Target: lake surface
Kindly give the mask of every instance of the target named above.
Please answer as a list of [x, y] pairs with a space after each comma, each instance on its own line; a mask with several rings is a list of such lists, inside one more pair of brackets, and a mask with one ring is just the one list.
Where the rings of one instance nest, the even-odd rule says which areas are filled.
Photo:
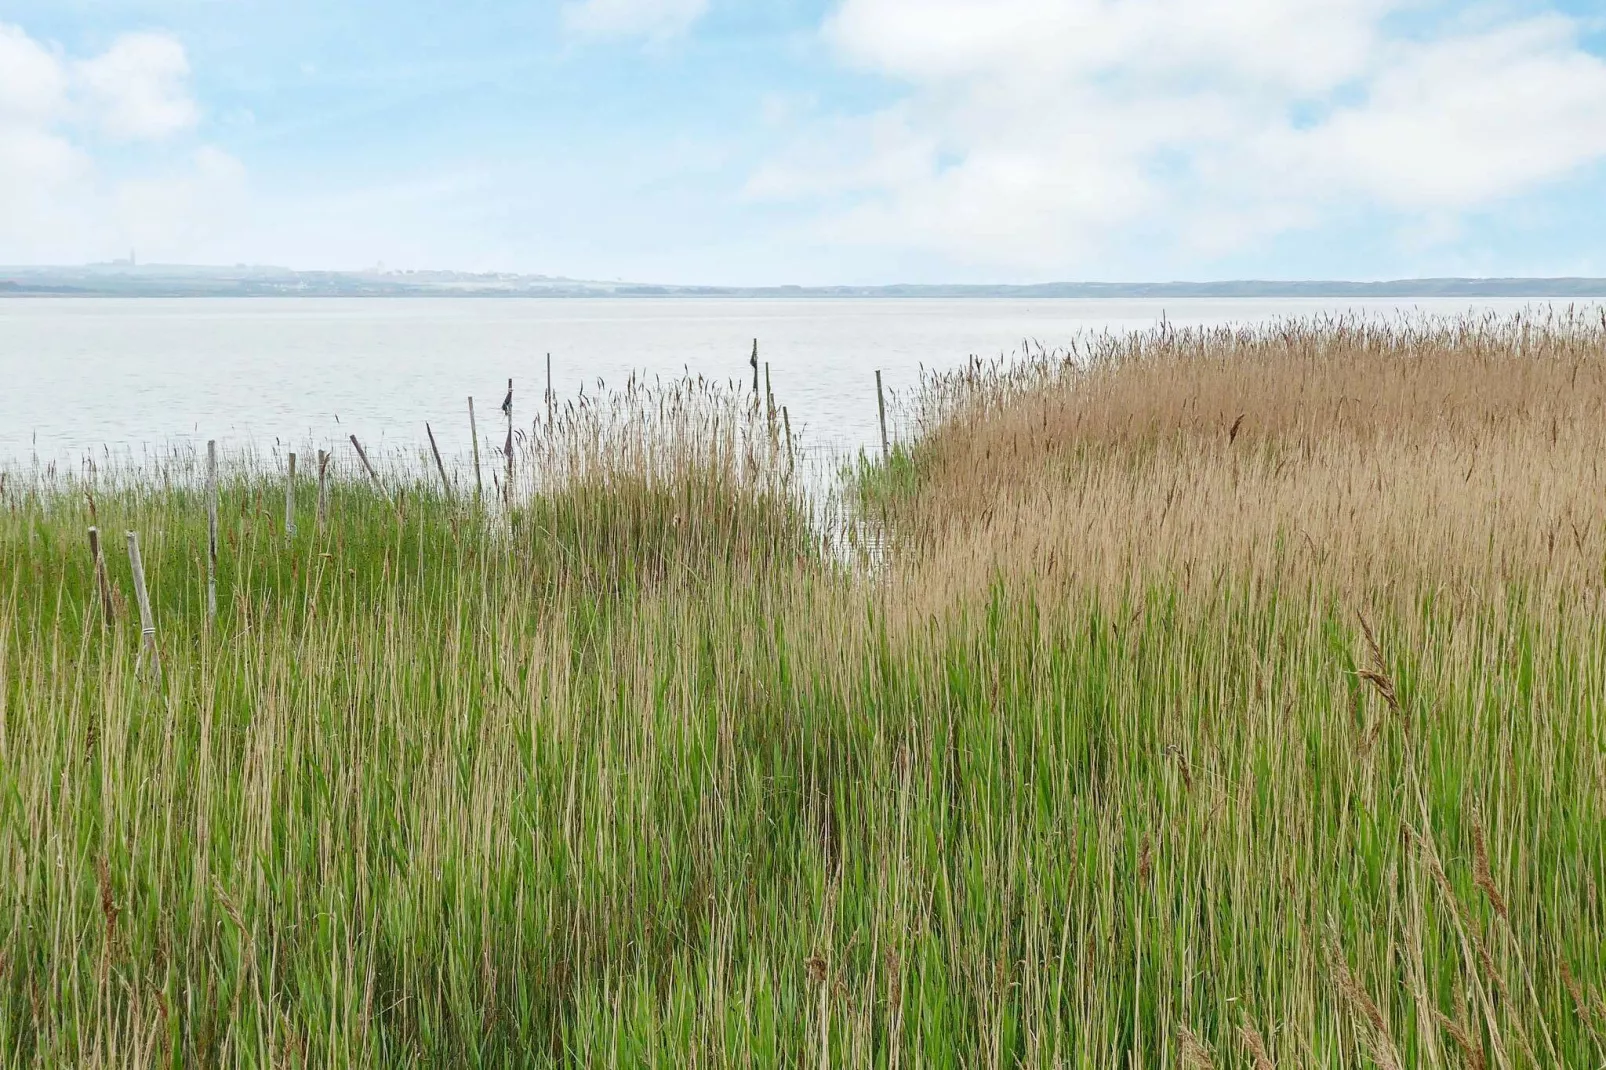
[[483, 434], [500, 442], [498, 408], [509, 376], [516, 380], [517, 417], [524, 423], [541, 411], [548, 352], [559, 398], [623, 385], [632, 373], [671, 378], [685, 373], [749, 383], [748, 354], [756, 336], [777, 397], [813, 450], [850, 452], [878, 441], [874, 373], [880, 368], [894, 396], [913, 392], [922, 369], [957, 367], [973, 355], [991, 357], [1018, 352], [1026, 339], [1057, 347], [1088, 331], [1148, 329], [1163, 316], [1176, 325], [1238, 323], [1338, 311], [1462, 313], [1476, 308], [1506, 312], [1533, 305], [1530, 301], [1113, 300], [391, 299], [24, 299], [0, 299], [0, 465], [78, 461], [87, 454], [141, 455], [216, 437], [224, 448], [329, 445], [354, 432], [381, 452], [423, 444], [425, 420], [433, 425], [443, 452], [461, 458], [469, 449], [466, 397], [475, 396]]

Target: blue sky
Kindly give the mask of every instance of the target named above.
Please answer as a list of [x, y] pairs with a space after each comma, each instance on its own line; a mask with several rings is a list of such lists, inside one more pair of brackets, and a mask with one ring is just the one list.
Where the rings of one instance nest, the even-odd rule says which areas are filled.
[[452, 6], [408, 0], [0, 0], [0, 263], [72, 263], [138, 253], [142, 260], [331, 267], [459, 268], [687, 283], [804, 283], [1606, 274], [1606, 15], [1595, 3], [1402, 0], [465, 0]]

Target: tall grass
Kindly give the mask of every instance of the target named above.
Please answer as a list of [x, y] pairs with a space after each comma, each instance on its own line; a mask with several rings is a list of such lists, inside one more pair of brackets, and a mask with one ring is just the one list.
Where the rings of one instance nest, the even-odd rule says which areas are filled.
[[[0, 507], [0, 1055], [4, 1065], [563, 1065], [1590, 1066], [1606, 1060], [1606, 639], [1599, 455], [1606, 332], [1579, 319], [1278, 325], [1244, 332], [1161, 332], [929, 382], [921, 437], [858, 479], [860, 517], [885, 527], [889, 555], [867, 571], [841, 552], [763, 415], [692, 383], [588, 404], [524, 432], [512, 510], [392, 474], [389, 499], [342, 473], [320, 532], [309, 492], [293, 539], [282, 531], [282, 478], [269, 457], [236, 464], [226, 481], [219, 616], [205, 619], [205, 507], [182, 457], [168, 473], [7, 481]], [[103, 624], [85, 542], [90, 490], [103, 531], [139, 530], [162, 643], [162, 682], [136, 675], [139, 632], [125, 604]], [[130, 599], [125, 559], [111, 555], [113, 585]]]

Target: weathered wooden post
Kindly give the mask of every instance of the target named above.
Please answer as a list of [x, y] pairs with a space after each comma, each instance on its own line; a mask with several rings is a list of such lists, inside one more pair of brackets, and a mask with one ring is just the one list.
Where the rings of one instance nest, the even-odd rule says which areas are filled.
[[758, 339], [754, 338], [750, 360], [753, 371], [753, 393], [756, 401], [759, 391], [759, 378]]
[[790, 429], [789, 414], [786, 406], [782, 406], [781, 410], [786, 441], [789, 473], [795, 468], [795, 460], [792, 433]]
[[92, 525], [88, 530], [88, 534], [93, 564], [102, 612], [102, 622], [103, 630], [109, 628], [114, 610], [99, 537], [98, 527]]
[[321, 533], [326, 523], [327, 511], [327, 470], [331, 455], [328, 451], [320, 449], [318, 453], [318, 489], [315, 519], [317, 530]]
[[156, 631], [143, 568], [137, 533], [130, 530], [125, 533], [141, 619], [142, 645], [140, 660], [136, 662], [136, 675], [143, 660], [148, 653], [154, 678], [160, 682], [160, 668], [156, 642]]
[[356, 436], [352, 434], [349, 438], [365, 470], [376, 490], [384, 497], [388, 497], [380, 478], [369, 461], [364, 450]]
[[554, 416], [555, 396], [552, 383], [552, 370], [551, 355], [549, 351], [546, 355], [546, 373], [547, 377], [546, 400], [548, 424], [550, 425]]
[[876, 378], [876, 383], [881, 440], [883, 451], [884, 464], [890, 461], [890, 449], [887, 431], [882, 376], [882, 372], [878, 369], [875, 374]]
[[508, 390], [502, 407], [507, 421], [507, 431], [504, 449], [505, 465], [505, 474], [503, 486], [504, 503], [511, 508], [513, 501], [514, 461], [513, 456], [513, 381], [511, 377], [508, 381]]
[[296, 535], [294, 490], [297, 462], [297, 453], [291, 452], [288, 456], [285, 491], [285, 511], [284, 532], [287, 540], [291, 539]]
[[476, 483], [476, 503], [483, 499], [483, 485], [481, 472], [480, 453], [473, 397], [469, 396], [468, 402], [471, 430], [473, 460]]
[[207, 487], [208, 537], [208, 590], [207, 613], [209, 621], [216, 617], [217, 605], [218, 514], [219, 485], [216, 441], [209, 439], [207, 446]]
[[445, 472], [440, 453], [430, 425], [426, 421], [426, 431], [437, 470], [442, 481], [444, 493], [449, 501], [452, 496], [452, 488]]

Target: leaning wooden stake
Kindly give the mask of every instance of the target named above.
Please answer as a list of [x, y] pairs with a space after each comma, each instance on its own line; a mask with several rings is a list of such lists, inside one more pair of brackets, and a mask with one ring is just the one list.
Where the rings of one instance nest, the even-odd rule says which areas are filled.
[[378, 475], [372, 466], [355, 434], [348, 436], [366, 472], [376, 489], [383, 496], [387, 496], [383, 485]]
[[881, 372], [879, 369], [875, 372], [877, 393], [880, 430], [884, 464], [890, 460], [890, 450], [886, 422], [884, 397]]
[[752, 353], [750, 359], [750, 363], [753, 370], [753, 392], [756, 400], [759, 390], [759, 378], [758, 339], [753, 339]]
[[297, 463], [297, 455], [292, 451], [288, 456], [285, 491], [285, 512], [284, 531], [286, 539], [293, 538], [296, 533], [294, 491]]
[[448, 500], [452, 497], [452, 488], [445, 472], [440, 453], [430, 425], [426, 421], [426, 431], [435, 463], [443, 485], [444, 492]]
[[216, 440], [208, 440], [207, 483], [208, 537], [208, 620], [215, 618], [217, 609], [218, 517], [218, 473]]
[[97, 526], [91, 526], [88, 530], [90, 546], [102, 611], [102, 629], [109, 628], [113, 613], [113, 606], [109, 584], [107, 579]]
[[551, 355], [549, 351], [546, 355], [546, 371], [547, 375], [546, 398], [547, 415], [548, 425], [552, 423], [554, 415], [555, 396], [552, 383], [552, 372]]
[[[133, 531], [126, 531], [126, 538], [141, 620], [142, 641], [141, 662], [148, 653], [153, 679], [160, 681], [160, 668], [156, 642], [156, 631], [142, 564], [137, 533]], [[136, 663], [136, 674], [140, 666]]]
[[315, 518], [316, 527], [320, 533], [323, 529], [326, 521], [327, 509], [327, 469], [331, 456], [329, 452], [319, 449], [318, 454], [318, 491]]
[[479, 441], [478, 440], [473, 399], [471, 395], [468, 399], [468, 404], [471, 427], [472, 448], [476, 486], [476, 502], [481, 501], [483, 497], [483, 484], [481, 471]]
[[769, 362], [765, 361], [764, 366], [764, 380], [766, 404], [766, 416], [768, 421], [773, 423], [775, 412], [774, 395], [771, 387], [770, 368]]

